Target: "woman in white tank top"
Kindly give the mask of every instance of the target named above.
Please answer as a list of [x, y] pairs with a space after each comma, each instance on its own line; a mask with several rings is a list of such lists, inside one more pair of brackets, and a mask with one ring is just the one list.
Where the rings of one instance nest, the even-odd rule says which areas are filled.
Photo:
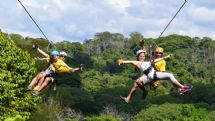
[[[139, 86], [142, 90], [146, 92], [146, 96], [147, 95], [147, 91], [145, 90], [144, 85], [150, 82], [151, 81], [158, 80], [156, 79], [162, 80], [167, 79], [171, 80], [172, 83], [177, 86], [179, 91], [187, 91], [191, 89], [189, 86], [182, 85], [178, 80], [177, 81], [173, 75], [174, 74], [163, 72], [156, 72], [153, 66], [152, 67], [152, 63], [157, 62], [170, 57], [170, 55], [169, 55], [165, 57], [159, 58], [154, 60], [154, 62], [144, 61], [145, 59], [145, 54], [144, 50], [139, 50], [137, 53], [137, 57], [139, 58], [143, 57], [144, 59], [141, 61], [138, 60], [138, 58], [136, 62], [135, 60], [131, 61], [127, 60], [125, 61], [121, 59], [118, 60], [118, 64], [130, 64], [134, 65], [137, 69], [139, 69], [142, 74], [135, 82], [135, 83], [132, 88], [128, 96], [126, 97], [122, 97], [121, 95], [121, 99], [122, 99], [127, 103], [129, 103], [131, 99], [137, 88]], [[138, 85], [138, 86], [135, 86], [135, 84]]]

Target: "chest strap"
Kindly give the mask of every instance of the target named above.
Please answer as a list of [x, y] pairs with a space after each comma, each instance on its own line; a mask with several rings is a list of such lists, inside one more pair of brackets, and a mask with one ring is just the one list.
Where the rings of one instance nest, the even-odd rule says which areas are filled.
[[147, 69], [142, 72], [146, 75], [148, 75], [149, 74], [152, 68], [153, 67], [148, 67]]

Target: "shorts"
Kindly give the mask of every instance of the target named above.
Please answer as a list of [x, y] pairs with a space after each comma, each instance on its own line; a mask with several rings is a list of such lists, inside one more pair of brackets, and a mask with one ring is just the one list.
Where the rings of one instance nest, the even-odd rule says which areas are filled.
[[50, 68], [47, 68], [44, 72], [46, 75], [50, 75], [51, 74], [55, 72]]
[[137, 79], [140, 80], [143, 84], [147, 84], [151, 82], [152, 81], [149, 77], [144, 74], [142, 76]]
[[[53, 78], [55, 77], [47, 77], [51, 79], [50, 80], [52, 83], [53, 83], [55, 79]], [[49, 80], [48, 80], [48, 81], [49, 81]]]
[[40, 73], [45, 74], [45, 77], [50, 77], [53, 84], [54, 80], [54, 79], [56, 75], [52, 69], [50, 68], [48, 68], [44, 71]]

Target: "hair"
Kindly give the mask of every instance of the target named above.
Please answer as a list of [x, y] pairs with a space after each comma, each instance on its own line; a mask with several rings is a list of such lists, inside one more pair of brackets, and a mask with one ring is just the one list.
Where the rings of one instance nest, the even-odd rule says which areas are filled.
[[[139, 59], [138, 59], [141, 53], [145, 53], [143, 52], [139, 53], [136, 57], [136, 60], [139, 61]], [[135, 68], [136, 69], [134, 70], [139, 72], [139, 70], [136, 66]]]
[[136, 57], [136, 60], [139, 61], [139, 59], [138, 59], [140, 54], [142, 53], [138, 54]]
[[141, 54], [146, 52], [142, 52], [140, 53], [136, 56], [136, 60], [139, 61], [139, 59], [138, 59], [140, 55]]
[[50, 58], [50, 60], [48, 64], [48, 68], [54, 61], [54, 56], [51, 55]]

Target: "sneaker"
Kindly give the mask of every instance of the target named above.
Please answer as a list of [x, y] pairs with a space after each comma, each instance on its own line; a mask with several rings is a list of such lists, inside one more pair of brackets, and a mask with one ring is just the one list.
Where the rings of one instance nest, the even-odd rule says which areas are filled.
[[34, 91], [39, 91], [37, 90], [41, 87], [37, 85], [33, 90]]
[[26, 90], [27, 91], [31, 91], [32, 90], [32, 86], [28, 86]]
[[190, 90], [192, 88], [189, 86], [183, 86], [183, 87], [179, 89], [182, 91]]
[[128, 104], [130, 102], [125, 98], [127, 97], [120, 96], [120, 99], [126, 103]]
[[33, 94], [33, 96], [37, 96], [41, 93], [39, 91], [35, 91]]
[[181, 96], [182, 94], [191, 90], [191, 87], [189, 86], [185, 86], [179, 89], [181, 90], [178, 91]]

